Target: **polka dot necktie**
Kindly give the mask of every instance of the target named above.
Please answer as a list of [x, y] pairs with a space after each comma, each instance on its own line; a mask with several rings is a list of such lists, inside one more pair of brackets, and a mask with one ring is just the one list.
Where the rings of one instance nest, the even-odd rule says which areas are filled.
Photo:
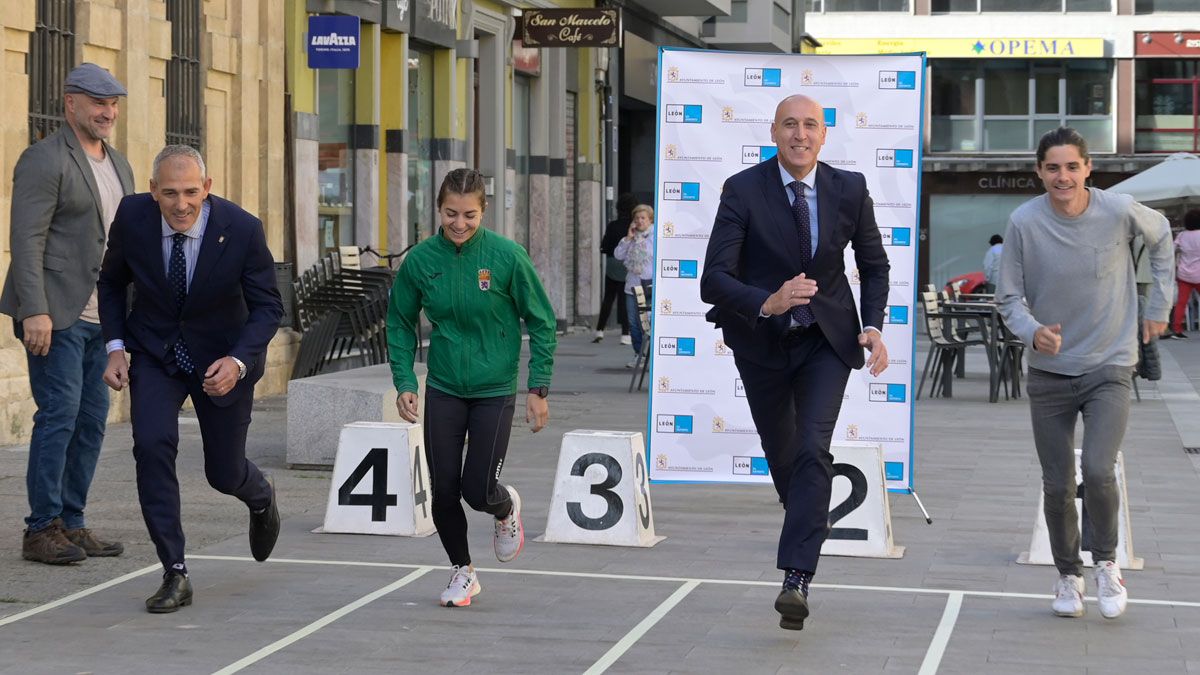
[[[175, 232], [172, 236], [172, 246], [168, 269], [168, 279], [173, 291], [177, 310], [181, 311], [187, 295], [187, 272], [186, 258], [184, 252], [184, 243], [187, 235]], [[187, 348], [184, 338], [181, 334], [179, 339], [174, 346], [177, 365], [186, 373], [190, 374], [194, 372], [195, 367]]]
[[[801, 256], [801, 272], [808, 272], [812, 259], [812, 238], [810, 226], [811, 218], [807, 202], [804, 196], [804, 184], [799, 181], [794, 181], [788, 184], [795, 196], [792, 206], [792, 213], [799, 237]], [[790, 313], [792, 318], [802, 327], [806, 328], [816, 322], [815, 316], [810, 305], [797, 305], [792, 308]]]

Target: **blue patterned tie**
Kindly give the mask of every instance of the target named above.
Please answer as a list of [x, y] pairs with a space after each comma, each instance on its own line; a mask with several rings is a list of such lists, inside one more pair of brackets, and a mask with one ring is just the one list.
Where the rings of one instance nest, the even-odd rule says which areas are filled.
[[[799, 181], [794, 181], [788, 184], [795, 196], [792, 206], [792, 212], [799, 237], [801, 256], [801, 272], [808, 272], [812, 259], [812, 239], [810, 226], [811, 216], [804, 194], [804, 184]], [[797, 305], [790, 310], [791, 317], [802, 327], [806, 328], [816, 322], [815, 318], [810, 305]]]
[[[174, 293], [174, 299], [178, 310], [181, 311], [187, 296], [187, 268], [184, 250], [185, 234], [178, 232], [172, 235], [172, 247], [169, 261], [168, 274], [168, 280]], [[194, 372], [195, 368], [182, 334], [174, 346], [177, 365], [186, 373], [190, 374]]]

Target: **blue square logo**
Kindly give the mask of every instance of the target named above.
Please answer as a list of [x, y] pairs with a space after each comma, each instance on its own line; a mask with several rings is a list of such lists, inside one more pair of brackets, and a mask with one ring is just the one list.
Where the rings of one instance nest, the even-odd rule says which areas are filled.
[[769, 470], [767, 460], [763, 457], [751, 457], [751, 475], [755, 475], [764, 476], [769, 475]]
[[702, 105], [696, 104], [694, 105], [684, 105], [683, 114], [683, 123], [702, 123]]
[[911, 228], [905, 228], [897, 227], [892, 229], [892, 245], [897, 246], [911, 246]]
[[903, 384], [887, 384], [887, 402], [898, 403], [906, 402], [906, 386]]
[[892, 324], [907, 324], [909, 317], [909, 307], [902, 305], [892, 305], [887, 307], [886, 318], [887, 323]]
[[674, 433], [692, 434], [693, 426], [693, 417], [689, 415], [674, 415]]
[[695, 356], [696, 350], [696, 338], [677, 338], [676, 345], [676, 354], [679, 356]]
[[828, 127], [836, 127], [837, 123], [837, 108], [825, 108], [823, 109], [825, 125]]
[[913, 168], [914, 151], [911, 149], [894, 149], [895, 167], [898, 168]]
[[893, 481], [904, 481], [904, 466], [902, 462], [885, 462], [884, 465], [886, 480]]
[[781, 87], [781, 69], [775, 68], [771, 69], [763, 69], [762, 74], [762, 87]]
[[899, 71], [897, 74], [897, 89], [912, 90], [916, 88], [916, 71]]
[[679, 260], [679, 278], [692, 279], [696, 279], [698, 276], [698, 261], [694, 260]]
[[681, 184], [681, 201], [700, 201], [700, 184], [697, 182], [686, 182]]

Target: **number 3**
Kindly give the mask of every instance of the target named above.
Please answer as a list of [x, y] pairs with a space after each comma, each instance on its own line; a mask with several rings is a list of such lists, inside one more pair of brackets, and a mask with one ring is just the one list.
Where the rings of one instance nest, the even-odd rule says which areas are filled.
[[607, 511], [598, 518], [591, 518], [584, 514], [580, 502], [567, 502], [566, 506], [569, 518], [574, 524], [583, 529], [595, 531], [609, 529], [617, 523], [623, 514], [624, 506], [619, 496], [610, 489], [619, 484], [623, 474], [618, 462], [612, 456], [602, 453], [588, 453], [579, 457], [571, 468], [570, 475], [583, 477], [588, 466], [599, 465], [605, 469], [606, 477], [602, 482], [591, 485], [590, 494], [601, 496], [606, 501]]

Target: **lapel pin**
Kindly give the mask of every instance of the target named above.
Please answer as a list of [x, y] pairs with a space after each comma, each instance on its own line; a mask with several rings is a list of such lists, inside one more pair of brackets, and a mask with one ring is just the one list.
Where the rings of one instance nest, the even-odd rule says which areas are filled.
[[221, 235], [218, 240], [218, 243], [223, 243], [225, 239], [225, 235]]

